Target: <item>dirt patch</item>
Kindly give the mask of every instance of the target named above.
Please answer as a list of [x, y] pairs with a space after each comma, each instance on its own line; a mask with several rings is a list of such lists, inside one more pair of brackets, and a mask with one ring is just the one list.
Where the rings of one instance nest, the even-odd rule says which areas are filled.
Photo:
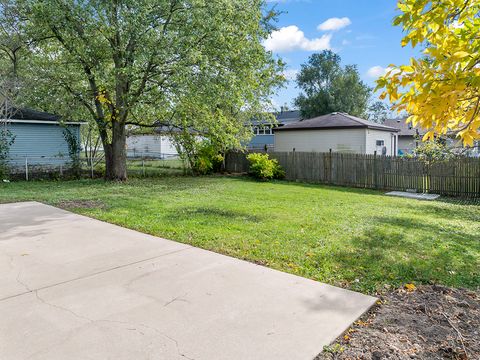
[[106, 204], [101, 201], [95, 200], [64, 200], [66, 201], [61, 201], [56, 204], [56, 206], [57, 206], [64, 209], [104, 209], [107, 207]]
[[438, 286], [422, 286], [418, 288], [400, 289], [380, 297], [380, 300], [374, 308], [356, 323], [333, 344], [325, 348], [323, 353], [317, 356], [315, 360], [334, 359], [370, 359], [374, 360], [387, 359], [447, 359], [476, 360], [480, 359], [480, 291], [472, 291], [461, 289], [455, 289]]

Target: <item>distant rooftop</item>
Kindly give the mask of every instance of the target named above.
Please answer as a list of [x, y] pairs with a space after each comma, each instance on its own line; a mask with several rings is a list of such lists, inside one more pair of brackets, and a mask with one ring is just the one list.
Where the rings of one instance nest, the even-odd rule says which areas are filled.
[[408, 124], [406, 121], [406, 118], [399, 118], [395, 119], [389, 119], [385, 120], [384, 125], [392, 127], [398, 129], [399, 131], [398, 135], [401, 136], [413, 136], [417, 135], [417, 130], [420, 135], [423, 135], [426, 131], [422, 129], [417, 127], [413, 127], [412, 124]]
[[[302, 119], [301, 115], [299, 110], [283, 110], [279, 112], [272, 112], [271, 114], [275, 116], [276, 119], [279, 126], [285, 125], [291, 123], [296, 122]], [[255, 125], [262, 124], [266, 123], [266, 121], [264, 120], [255, 120], [251, 122]]]
[[364, 128], [387, 131], [399, 131], [396, 128], [376, 123], [347, 114], [345, 113], [335, 112], [333, 113], [309, 119], [293, 122], [281, 127], [276, 128], [275, 131], [300, 130], [310, 130], [314, 129], [318, 130], [339, 129], [345, 129]]

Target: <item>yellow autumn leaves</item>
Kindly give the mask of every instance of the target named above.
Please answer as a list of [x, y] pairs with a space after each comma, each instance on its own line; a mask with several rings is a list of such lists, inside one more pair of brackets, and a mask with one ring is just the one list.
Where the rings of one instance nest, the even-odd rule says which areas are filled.
[[423, 139], [432, 138], [439, 135], [455, 135], [461, 138], [466, 145], [473, 145], [474, 141], [480, 138], [480, 38], [478, 34], [480, 30], [480, 0], [400, 0], [397, 7], [403, 12], [394, 20], [394, 24], [402, 26], [406, 34], [402, 41], [402, 46], [412, 45], [414, 47], [421, 44], [424, 50], [421, 59], [411, 59], [410, 64], [399, 66], [391, 65], [387, 74], [377, 81], [377, 89], [382, 89], [381, 99], [388, 98], [398, 112], [405, 111], [410, 114], [408, 121], [428, 130]]

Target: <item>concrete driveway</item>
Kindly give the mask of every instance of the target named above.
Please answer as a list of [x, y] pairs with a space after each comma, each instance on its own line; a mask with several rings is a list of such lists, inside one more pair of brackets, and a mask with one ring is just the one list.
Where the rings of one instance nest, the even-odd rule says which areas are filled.
[[375, 302], [374, 298], [327, 285], [186, 245], [147, 235], [34, 202], [0, 205], [0, 360], [37, 359], [99, 359], [126, 360], [155, 359], [161, 360], [178, 359], [212, 360], [219, 359], [267, 359], [310, 360], [339, 335]]

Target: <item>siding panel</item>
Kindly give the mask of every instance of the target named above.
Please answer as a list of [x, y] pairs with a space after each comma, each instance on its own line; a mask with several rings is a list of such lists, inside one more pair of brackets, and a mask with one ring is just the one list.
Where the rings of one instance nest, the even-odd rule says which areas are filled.
[[294, 150], [304, 152], [328, 152], [330, 148], [333, 152], [356, 153], [365, 153], [366, 141], [365, 129], [347, 129], [343, 130], [306, 130], [284, 131], [279, 131], [275, 132], [275, 152], [288, 152]]
[[[69, 162], [68, 145], [63, 136], [64, 127], [57, 124], [38, 124], [16, 123], [12, 123], [7, 125], [14, 136], [14, 142], [9, 151], [9, 157], [13, 160], [10, 162], [14, 165], [18, 163], [24, 163], [25, 156], [29, 158], [29, 163], [34, 164], [49, 165], [47, 164], [57, 165]], [[80, 136], [80, 125], [67, 126], [79, 138]]]

